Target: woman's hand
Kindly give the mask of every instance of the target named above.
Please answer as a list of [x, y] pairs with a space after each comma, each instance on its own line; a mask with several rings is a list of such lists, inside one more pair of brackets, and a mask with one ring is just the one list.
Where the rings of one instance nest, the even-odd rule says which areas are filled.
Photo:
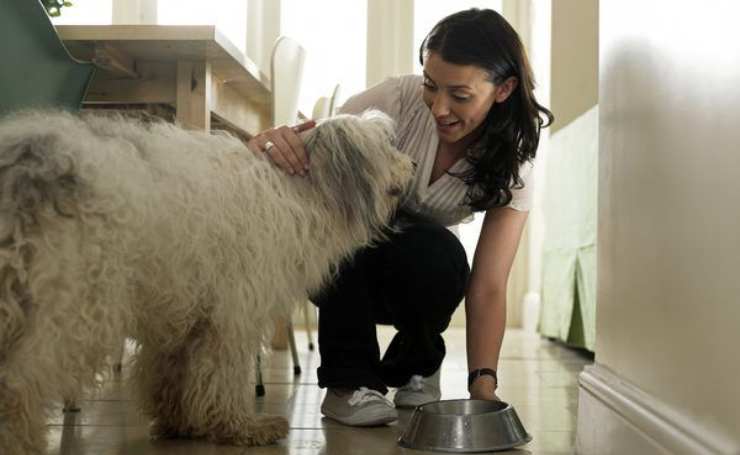
[[306, 152], [303, 141], [299, 134], [316, 126], [316, 122], [311, 120], [292, 127], [282, 126], [267, 130], [255, 136], [249, 141], [247, 145], [250, 150], [255, 153], [265, 153], [272, 162], [288, 174], [305, 176], [309, 169], [309, 158]]
[[490, 376], [484, 375], [479, 377], [469, 386], [470, 399], [489, 400], [495, 400], [500, 401], [495, 392], [497, 385], [496, 380]]

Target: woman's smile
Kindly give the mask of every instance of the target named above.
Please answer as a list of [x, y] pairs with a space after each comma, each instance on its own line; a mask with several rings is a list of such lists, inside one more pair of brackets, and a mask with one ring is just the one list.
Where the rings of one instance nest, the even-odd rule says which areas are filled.
[[438, 133], [441, 135], [450, 135], [454, 133], [461, 126], [461, 122], [457, 120], [453, 120], [445, 119], [443, 120], [439, 119], [435, 119], [437, 126]]

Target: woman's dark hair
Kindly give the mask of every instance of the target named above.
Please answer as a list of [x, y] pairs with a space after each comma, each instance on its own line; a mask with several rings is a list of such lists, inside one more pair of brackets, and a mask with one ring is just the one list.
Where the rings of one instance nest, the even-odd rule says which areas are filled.
[[455, 13], [446, 17], [436, 24], [420, 46], [420, 61], [423, 66], [425, 56], [430, 52], [437, 53], [445, 62], [461, 65], [474, 65], [487, 71], [493, 84], [498, 85], [513, 76], [518, 80], [518, 84], [506, 101], [494, 104], [487, 116], [481, 137], [469, 150], [466, 158], [472, 165], [471, 170], [456, 175], [469, 186], [465, 201], [474, 211], [507, 205], [512, 199], [511, 189], [523, 187], [519, 174], [519, 166], [534, 158], [537, 150], [541, 128], [548, 126], [554, 121], [552, 113], [537, 102], [534, 96], [534, 78], [523, 46], [516, 32], [501, 15], [492, 10], [475, 8]]

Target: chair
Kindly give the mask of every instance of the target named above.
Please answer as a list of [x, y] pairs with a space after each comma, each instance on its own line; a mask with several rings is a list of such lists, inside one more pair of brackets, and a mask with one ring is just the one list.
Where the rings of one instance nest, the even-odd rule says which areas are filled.
[[296, 41], [286, 36], [281, 36], [276, 41], [273, 47], [271, 59], [271, 86], [273, 114], [272, 119], [273, 126], [286, 124], [290, 125], [296, 123], [298, 116], [298, 105], [306, 50]]
[[[95, 71], [95, 67], [91, 64], [77, 61], [70, 55], [58, 36], [42, 4], [37, 0], [3, 0], [1, 5], [2, 11], [0, 15], [0, 59], [4, 62], [0, 77], [0, 116], [24, 109], [39, 108], [56, 108], [74, 111], [79, 110]], [[79, 411], [74, 397], [65, 397], [64, 411]]]
[[329, 100], [329, 104], [328, 108], [329, 112], [329, 116], [335, 115], [338, 108], [338, 103], [341, 92], [341, 85], [337, 84], [334, 88], [331, 96]]
[[[298, 118], [298, 104], [306, 52], [304, 48], [296, 41], [286, 36], [281, 36], [276, 41], [272, 49], [270, 70], [272, 101], [272, 126], [287, 125], [292, 125], [296, 123]], [[292, 322], [289, 318], [285, 323], [294, 366], [294, 374], [299, 375], [301, 370], [297, 352]], [[261, 371], [261, 359], [258, 354], [256, 365], [256, 396], [263, 396], [265, 392]]]
[[50, 107], [72, 110], [79, 110], [95, 71], [93, 64], [80, 62], [71, 57], [56, 33], [55, 29], [41, 3], [37, 0], [3, 0], [1, 5], [0, 24], [0, 58], [3, 62], [3, 68], [0, 72], [0, 115], [22, 109]]
[[337, 107], [337, 103], [340, 91], [340, 84], [337, 84], [334, 88], [331, 97], [321, 96], [314, 104], [312, 115], [312, 119], [317, 120], [333, 116], [335, 113]]
[[312, 119], [317, 120], [329, 117], [330, 116], [329, 111], [330, 98], [323, 96], [318, 98], [314, 105], [312, 112]]

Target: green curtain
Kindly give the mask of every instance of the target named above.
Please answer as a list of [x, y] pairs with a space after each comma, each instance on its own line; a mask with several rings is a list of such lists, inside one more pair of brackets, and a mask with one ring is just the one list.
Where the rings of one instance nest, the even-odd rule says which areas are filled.
[[559, 339], [569, 344], [593, 351], [595, 338], [597, 201], [598, 175], [598, 106], [595, 106], [580, 117], [551, 135], [547, 151], [543, 202], [544, 208], [545, 232], [543, 246], [543, 273], [539, 330], [542, 335]]

